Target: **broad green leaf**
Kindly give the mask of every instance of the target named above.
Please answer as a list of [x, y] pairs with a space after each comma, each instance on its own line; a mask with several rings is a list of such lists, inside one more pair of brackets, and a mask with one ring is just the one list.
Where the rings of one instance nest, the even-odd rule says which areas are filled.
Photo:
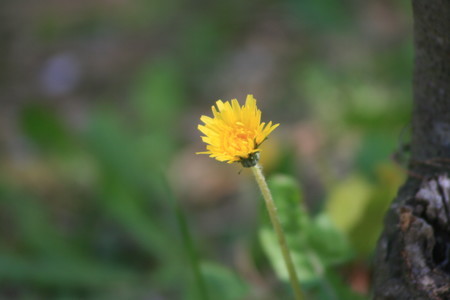
[[383, 226], [383, 218], [390, 204], [394, 199], [398, 189], [404, 179], [404, 174], [402, 170], [390, 163], [383, 163], [376, 166], [375, 170], [376, 182], [373, 193], [366, 207], [362, 216], [357, 224], [352, 229], [349, 234], [351, 240], [354, 248], [360, 255], [365, 256], [369, 255], [373, 252]]
[[[299, 249], [299, 244], [293, 245], [293, 239], [286, 236], [291, 252], [291, 257], [295, 266], [299, 280], [304, 283], [314, 282], [320, 279], [320, 276], [323, 271], [323, 268], [319, 259], [315, 254], [305, 247], [302, 247], [305, 249]], [[262, 245], [278, 277], [284, 281], [288, 281], [289, 277], [277, 238], [272, 228], [265, 226], [259, 230], [259, 237]]]
[[347, 233], [357, 224], [364, 213], [367, 205], [369, 202], [373, 192], [373, 187], [362, 177], [358, 175], [354, 175], [337, 184], [330, 192], [325, 210], [335, 225], [344, 232]]
[[201, 266], [201, 270], [205, 279], [209, 295], [209, 299], [220, 300], [228, 300], [243, 299], [245, 295], [248, 291], [248, 288], [244, 282], [234, 273], [229, 269], [216, 263], [210, 262], [203, 262]]
[[282, 223], [287, 234], [296, 233], [296, 230], [305, 228], [310, 225], [311, 221], [304, 207], [302, 198], [303, 196], [299, 186], [295, 180], [291, 177], [282, 175], [275, 175], [269, 179], [269, 187], [271, 191], [278, 210], [280, 220]]
[[369, 133], [362, 139], [360, 147], [357, 153], [355, 158], [355, 162], [359, 171], [365, 176], [372, 181], [376, 181], [376, 174], [374, 173], [377, 167], [381, 163], [385, 163], [388, 157], [390, 157], [398, 142], [398, 135], [388, 134], [379, 130], [376, 130]]
[[[282, 224], [291, 253], [300, 281], [306, 284], [318, 283], [324, 275], [328, 267], [334, 264], [343, 262], [350, 257], [351, 250], [345, 237], [335, 226], [329, 219], [327, 215], [321, 214], [313, 219], [309, 217], [301, 201], [301, 192], [295, 180], [286, 176], [277, 175], [271, 178], [269, 185], [275, 201], [280, 221]], [[287, 281], [288, 276], [277, 240], [276, 236], [266, 216], [265, 221], [259, 233], [261, 243], [273, 266], [278, 276]]]
[[[311, 248], [308, 242], [308, 229], [312, 224], [310, 219], [303, 206], [301, 199], [302, 195], [300, 189], [295, 180], [290, 177], [281, 175], [276, 175], [270, 179], [269, 184], [277, 209], [278, 215], [283, 228], [300, 281], [305, 282], [310, 282], [318, 280], [323, 270], [322, 264], [320, 260]], [[265, 210], [264, 216], [265, 221], [259, 232], [260, 241], [274, 268], [280, 279], [288, 280], [288, 273], [287, 273], [277, 239]]]
[[347, 238], [335, 225], [330, 219], [328, 215], [322, 212], [314, 218], [313, 224], [309, 227], [308, 240], [311, 246], [319, 257], [320, 257], [324, 265], [328, 266], [344, 262], [351, 257], [352, 251], [350, 244]]
[[374, 169], [375, 183], [371, 184], [363, 177], [359, 175], [353, 175], [336, 186], [330, 193], [326, 207], [326, 211], [330, 216], [332, 220], [346, 235], [351, 243], [353, 248], [359, 256], [367, 256], [373, 251], [382, 228], [383, 220], [384, 215], [389, 205], [394, 198], [397, 190], [403, 179], [401, 171], [390, 164], [382, 164], [377, 165]]

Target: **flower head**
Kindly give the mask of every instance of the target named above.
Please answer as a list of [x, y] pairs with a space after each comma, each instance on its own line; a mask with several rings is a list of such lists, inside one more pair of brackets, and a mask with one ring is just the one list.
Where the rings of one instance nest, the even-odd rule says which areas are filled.
[[207, 154], [219, 161], [227, 161], [228, 163], [241, 162], [245, 168], [253, 166], [257, 163], [259, 156], [259, 146], [267, 137], [279, 124], [261, 122], [261, 112], [256, 105], [256, 100], [252, 95], [248, 95], [246, 99], [246, 103], [241, 107], [236, 99], [230, 101], [223, 102], [219, 99], [216, 103], [217, 108], [212, 105], [213, 118], [206, 116], [199, 118], [205, 125], [198, 125], [198, 129], [203, 133], [202, 140], [208, 144], [205, 152], [197, 152], [197, 154]]

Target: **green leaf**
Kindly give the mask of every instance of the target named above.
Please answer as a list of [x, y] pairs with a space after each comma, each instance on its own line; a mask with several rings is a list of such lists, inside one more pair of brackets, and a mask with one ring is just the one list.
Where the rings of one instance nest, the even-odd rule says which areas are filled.
[[126, 186], [113, 180], [111, 181], [105, 181], [102, 186], [103, 189], [99, 195], [100, 202], [106, 213], [110, 215], [113, 219], [124, 227], [131, 236], [135, 238], [138, 243], [150, 254], [155, 256], [165, 262], [172, 260], [178, 256], [178, 247], [170, 247], [175, 243], [172, 239], [172, 234], [166, 226], [161, 226], [162, 222], [155, 212], [146, 207], [140, 203], [139, 194]]
[[326, 212], [336, 226], [344, 232], [351, 243], [353, 248], [359, 256], [367, 256], [373, 251], [382, 228], [383, 218], [385, 213], [397, 190], [403, 179], [401, 171], [395, 168], [390, 164], [382, 164], [375, 165], [374, 170], [375, 183], [371, 185], [366, 178], [359, 175], [353, 175], [343, 181], [333, 188], [330, 192], [326, 208]]
[[[302, 205], [302, 195], [298, 185], [291, 177], [280, 175], [276, 175], [271, 178], [269, 182], [269, 187], [272, 193], [277, 209], [278, 215], [284, 231], [286, 239], [291, 251], [291, 256], [297, 271], [300, 282], [310, 282], [318, 280], [323, 267], [319, 259], [311, 249], [308, 243], [308, 227], [311, 226], [311, 220]], [[260, 241], [279, 278], [287, 281], [289, 277], [284, 262], [276, 236], [270, 223], [266, 212], [264, 212], [265, 220], [259, 232]]]
[[[85, 133], [86, 145], [90, 154], [92, 154], [97, 161], [100, 169], [99, 172], [105, 176], [112, 177], [124, 184], [139, 190], [151, 191], [152, 195], [156, 192], [161, 192], [161, 188], [158, 182], [158, 175], [156, 171], [163, 164], [168, 160], [173, 150], [173, 145], [169, 145], [161, 142], [160, 134], [156, 136], [150, 135], [143, 139], [134, 138], [131, 133], [123, 123], [117, 114], [113, 112], [104, 111], [95, 113]], [[142, 149], [148, 149], [147, 153]], [[164, 147], [160, 147], [163, 143]]]
[[370, 200], [374, 188], [361, 176], [357, 175], [354, 175], [341, 182], [333, 188], [331, 189], [325, 209], [327, 214], [329, 215], [332, 221], [338, 228], [347, 233], [357, 224], [364, 213], [366, 207]]
[[172, 59], [161, 59], [160, 61], [146, 65], [142, 69], [138, 75], [134, 86], [133, 101], [138, 115], [145, 126], [153, 131], [157, 131], [170, 132], [174, 127], [174, 119], [178, 117], [182, 109], [184, 97], [184, 87], [179, 66]]
[[30, 286], [34, 284], [52, 287], [67, 288], [96, 288], [108, 286], [112, 287], [125, 281], [135, 280], [134, 276], [129, 270], [101, 264], [89, 260], [65, 259], [63, 260], [55, 258], [49, 260], [48, 257], [40, 258], [25, 258], [18, 255], [5, 252], [0, 252], [0, 282], [11, 282], [22, 283]]
[[[292, 237], [286, 236], [291, 252], [291, 257], [295, 266], [299, 280], [304, 283], [309, 283], [318, 281], [320, 279], [323, 268], [319, 259], [319, 258], [306, 247], [300, 247], [305, 246], [298, 243], [294, 245]], [[269, 226], [265, 226], [259, 230], [259, 235], [260, 241], [278, 277], [286, 282], [290, 279], [283, 258], [277, 238], [273, 230]]]
[[369, 202], [368, 202], [363, 214], [358, 223], [353, 227], [349, 233], [354, 249], [362, 256], [368, 256], [373, 252], [383, 226], [383, 218], [390, 204], [394, 198], [400, 185], [404, 179], [404, 174], [402, 170], [390, 163], [380, 163], [375, 168], [375, 172], [376, 180], [373, 192]]
[[[355, 162], [358, 168], [364, 175], [373, 180], [376, 179], [374, 172], [379, 164], [385, 162], [386, 160], [392, 153], [398, 143], [398, 136], [396, 135], [386, 134], [386, 132], [382, 132], [379, 130], [368, 133], [362, 140], [360, 147], [357, 154], [355, 158]], [[394, 126], [389, 127], [394, 128]]]
[[299, 1], [291, 0], [287, 2], [288, 4], [289, 12], [297, 15], [301, 17], [302, 23], [311, 27], [315, 30], [336, 30], [349, 23], [349, 19], [351, 19], [350, 9], [346, 6], [345, 2], [328, 0], [309, 0]]
[[343, 299], [348, 300], [364, 300], [368, 298], [355, 292], [351, 290], [350, 286], [344, 281], [341, 275], [337, 273], [332, 270], [328, 270], [323, 281], [318, 284], [316, 289], [317, 293], [315, 293], [316, 297], [313, 299], [322, 300], [339, 300]]
[[321, 213], [315, 217], [311, 227], [310, 225], [308, 234], [309, 238], [308, 240], [310, 244], [322, 261], [325, 266], [329, 266], [344, 262], [350, 258], [352, 254], [352, 250], [349, 242], [346, 236], [336, 227], [327, 214]]
[[72, 144], [71, 135], [67, 127], [51, 107], [47, 107], [41, 104], [37, 104], [33, 103], [24, 107], [21, 113], [21, 127], [24, 133], [35, 143], [44, 150], [48, 150], [56, 152], [70, 150]]
[[280, 175], [275, 175], [269, 179], [269, 187], [271, 191], [278, 210], [280, 220], [287, 234], [296, 233], [298, 229], [304, 229], [309, 226], [311, 221], [303, 205], [303, 195], [296, 181], [291, 177]]
[[[280, 221], [282, 225], [295, 267], [300, 281], [305, 284], [317, 284], [323, 277], [328, 267], [337, 263], [341, 263], [350, 257], [351, 251], [349, 244], [342, 232], [340, 232], [324, 213], [311, 220], [302, 204], [302, 195], [298, 185], [292, 177], [278, 175], [271, 178], [269, 185], [273, 195]], [[276, 272], [279, 277], [284, 280], [288, 280], [288, 276], [276, 236], [266, 216], [265, 221], [259, 232], [260, 241]]]
[[16, 234], [19, 241], [27, 249], [42, 256], [55, 258], [60, 257], [75, 257], [77, 249], [76, 245], [70, 245], [61, 232], [58, 232], [58, 228], [51, 222], [50, 216], [43, 202], [38, 198], [20, 191], [16, 191], [10, 188], [4, 188], [0, 187], [0, 200], [1, 208], [9, 213], [9, 215], [14, 216], [10, 225], [10, 230]]
[[201, 266], [201, 270], [206, 281], [206, 282], [210, 297], [210, 299], [219, 300], [228, 300], [243, 299], [248, 290], [247, 285], [235, 274], [230, 270], [218, 264], [210, 262], [203, 262]]

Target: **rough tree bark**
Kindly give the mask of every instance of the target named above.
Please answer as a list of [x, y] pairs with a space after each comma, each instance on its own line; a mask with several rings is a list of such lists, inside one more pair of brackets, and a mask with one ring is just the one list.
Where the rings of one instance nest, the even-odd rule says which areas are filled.
[[450, 0], [413, 0], [415, 61], [414, 74], [414, 96], [413, 127], [409, 165], [409, 177], [393, 202], [385, 218], [385, 228], [379, 240], [375, 258], [374, 287], [374, 299], [450, 299], [450, 127]]

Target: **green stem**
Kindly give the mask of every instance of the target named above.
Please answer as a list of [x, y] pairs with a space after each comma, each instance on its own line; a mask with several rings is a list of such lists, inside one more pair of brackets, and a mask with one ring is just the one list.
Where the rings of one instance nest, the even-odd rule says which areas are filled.
[[182, 237], [183, 245], [188, 255], [198, 292], [200, 300], [209, 300], [206, 284], [203, 276], [201, 270], [200, 261], [198, 257], [185, 215], [179, 203], [174, 195], [171, 190], [169, 182], [166, 176], [163, 175], [163, 181], [167, 191], [169, 197], [174, 209], [179, 229]]
[[191, 265], [195, 280], [198, 290], [200, 298], [198, 299], [207, 300], [208, 296], [206, 285], [203, 276], [201, 272], [201, 268], [200, 264], [189, 229], [186, 219], [181, 209], [179, 203], [176, 206], [176, 213], [180, 230], [182, 234], [183, 240], [183, 244], [184, 244], [190, 258]]
[[304, 299], [296, 272], [290, 253], [278, 216], [276, 207], [264, 176], [260, 165], [256, 164], [255, 166], [251, 167], [253, 173], [255, 177], [265, 201], [271, 222], [274, 228], [286, 267], [287, 268], [291, 284], [294, 291], [295, 297], [296, 300], [300, 300]]

